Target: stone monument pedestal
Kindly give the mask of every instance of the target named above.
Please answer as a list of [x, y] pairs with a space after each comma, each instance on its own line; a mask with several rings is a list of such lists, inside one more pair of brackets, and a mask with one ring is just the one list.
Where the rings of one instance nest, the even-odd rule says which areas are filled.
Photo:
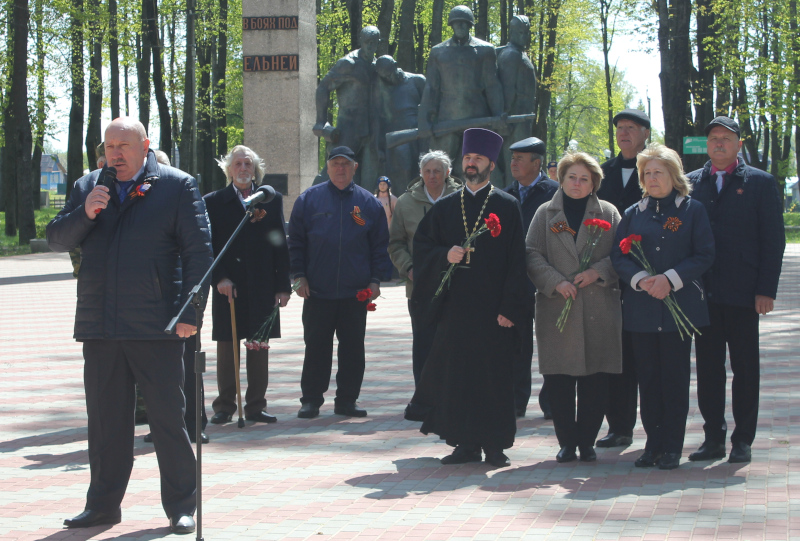
[[264, 159], [269, 183], [284, 194], [285, 211], [287, 219], [298, 195], [311, 185], [318, 171], [318, 142], [311, 129], [315, 122], [315, 95], [317, 83], [316, 24], [315, 3], [307, 0], [243, 0], [243, 47], [244, 63], [243, 86], [244, 142]]

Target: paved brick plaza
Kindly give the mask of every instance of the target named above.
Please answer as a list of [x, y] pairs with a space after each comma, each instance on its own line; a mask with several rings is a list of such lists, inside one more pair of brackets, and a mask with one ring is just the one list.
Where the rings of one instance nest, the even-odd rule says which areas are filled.
[[[680, 468], [670, 472], [635, 469], [633, 463], [643, 449], [644, 435], [639, 424], [631, 448], [599, 450], [597, 464], [556, 464], [558, 447], [551, 423], [543, 420], [533, 399], [526, 418], [518, 423], [517, 445], [509, 451], [512, 467], [495, 470], [484, 464], [444, 467], [437, 461], [449, 448], [418, 432], [418, 424], [403, 420], [402, 411], [412, 392], [410, 329], [403, 287], [386, 287], [367, 323], [367, 371], [360, 403], [371, 415], [356, 421], [332, 415], [332, 393], [319, 418], [309, 421], [296, 418], [303, 350], [299, 300], [295, 297], [283, 313], [283, 340], [273, 341], [268, 410], [279, 417], [277, 425], [209, 426], [210, 445], [204, 447], [204, 539], [360, 540], [531, 539], [800, 539], [800, 363], [796, 362], [800, 341], [800, 245], [788, 246], [776, 312], [762, 319], [762, 387], [759, 429], [750, 465], [730, 465], [724, 461], [695, 464], [683, 460]], [[0, 258], [0, 361], [4, 375], [0, 388], [0, 540], [158, 539], [170, 535], [159, 500], [159, 479], [153, 446], [142, 442], [147, 426], [137, 426], [136, 459], [119, 526], [62, 531], [62, 520], [82, 511], [89, 478], [80, 346], [72, 340], [75, 288], [68, 257], [62, 253]], [[684, 457], [702, 442], [702, 423], [693, 392]], [[214, 348], [208, 327], [203, 334], [210, 361], [206, 376], [207, 410], [216, 393]], [[542, 378], [534, 376], [534, 398]]]

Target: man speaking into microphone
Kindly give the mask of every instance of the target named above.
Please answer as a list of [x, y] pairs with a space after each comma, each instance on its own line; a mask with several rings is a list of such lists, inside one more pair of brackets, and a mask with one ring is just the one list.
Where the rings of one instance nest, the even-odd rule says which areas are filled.
[[[228, 186], [204, 196], [211, 226], [213, 254], [219, 254], [243, 218], [248, 207], [252, 206], [253, 216], [245, 225], [212, 273], [212, 304], [213, 326], [212, 339], [217, 342], [217, 380], [219, 395], [212, 406], [215, 413], [210, 422], [216, 424], [228, 423], [237, 409], [234, 351], [239, 349], [238, 339], [251, 339], [276, 305], [285, 307], [290, 297], [289, 259], [284, 222], [282, 197], [269, 186], [255, 187], [254, 181], [262, 179], [264, 172], [263, 161], [248, 147], [239, 144], [218, 162], [226, 176]], [[274, 423], [278, 419], [266, 412], [266, 392], [268, 384], [268, 349], [246, 350], [247, 390], [245, 396], [244, 417], [251, 422]], [[279, 318], [271, 329], [270, 338], [280, 338], [280, 323]], [[231, 312], [235, 312], [236, 334], [232, 332]]]
[[[148, 407], [148, 417], [161, 475], [161, 499], [173, 533], [192, 533], [195, 528], [193, 517], [196, 507], [195, 459], [184, 423], [183, 360], [184, 339], [196, 333], [194, 311], [187, 311], [176, 327], [176, 334], [166, 335], [164, 330], [211, 265], [212, 258], [209, 229], [204, 205], [195, 180], [186, 173], [157, 163], [142, 123], [126, 116], [112, 121], [104, 133], [107, 166], [78, 179], [64, 208], [47, 226], [48, 244], [55, 251], [68, 251], [81, 246], [82, 261], [77, 286], [75, 340], [83, 342], [85, 391], [88, 417], [88, 439], [91, 476], [84, 512], [64, 522], [66, 527], [77, 528], [119, 523], [121, 519], [121, 505], [133, 465], [135, 383], [139, 385]], [[113, 167], [117, 178], [107, 172]]]

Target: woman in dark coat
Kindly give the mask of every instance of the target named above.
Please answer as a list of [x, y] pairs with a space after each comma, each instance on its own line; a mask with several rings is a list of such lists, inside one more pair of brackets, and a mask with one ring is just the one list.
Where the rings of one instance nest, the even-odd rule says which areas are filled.
[[[644, 453], [635, 461], [635, 467], [652, 467], [657, 465], [662, 469], [678, 468], [682, 452], [689, 402], [691, 333], [681, 335], [671, 313], [663, 299], [672, 294], [680, 308], [694, 327], [699, 328], [708, 324], [708, 314], [702, 276], [714, 261], [714, 240], [705, 207], [689, 197], [690, 187], [678, 153], [662, 145], [653, 144], [637, 156], [638, 174], [644, 195], [642, 200], [625, 211], [616, 236], [617, 243], [612, 253], [612, 261], [621, 279], [631, 284], [623, 293], [623, 328], [631, 332], [640, 396], [640, 414], [647, 437]], [[656, 274], [651, 276], [634, 256], [636, 248], [625, 254], [618, 243], [630, 235], [640, 235], [644, 256]]]
[[[210, 421], [215, 424], [228, 423], [237, 410], [234, 357], [234, 348], [231, 325], [230, 298], [235, 301], [237, 339], [251, 339], [276, 305], [285, 306], [290, 297], [289, 262], [285, 233], [282, 197], [279, 193], [271, 202], [256, 204], [254, 217], [247, 222], [212, 274], [212, 304], [213, 326], [212, 339], [217, 342], [217, 376], [219, 395], [212, 405], [215, 414]], [[255, 189], [254, 180], [262, 178], [262, 160], [246, 146], [237, 146], [219, 162], [229, 181], [227, 187], [204, 196], [211, 228], [213, 249], [215, 256], [220, 252], [244, 216], [246, 207], [243, 201]], [[266, 413], [266, 391], [268, 383], [268, 349], [248, 349], [246, 353], [247, 382], [245, 418], [252, 421], [271, 423], [277, 421], [275, 417]], [[276, 321], [269, 338], [280, 338], [280, 322]]]

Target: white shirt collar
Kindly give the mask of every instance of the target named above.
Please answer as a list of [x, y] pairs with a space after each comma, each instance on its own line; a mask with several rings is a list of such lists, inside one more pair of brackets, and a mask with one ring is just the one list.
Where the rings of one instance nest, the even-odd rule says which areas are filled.
[[484, 189], [485, 189], [491, 185], [491, 182], [487, 182], [484, 186], [475, 191], [474, 191], [470, 188], [469, 187], [469, 183], [465, 183], [465, 189], [467, 189], [472, 195], [476, 195], [476, 194]]

